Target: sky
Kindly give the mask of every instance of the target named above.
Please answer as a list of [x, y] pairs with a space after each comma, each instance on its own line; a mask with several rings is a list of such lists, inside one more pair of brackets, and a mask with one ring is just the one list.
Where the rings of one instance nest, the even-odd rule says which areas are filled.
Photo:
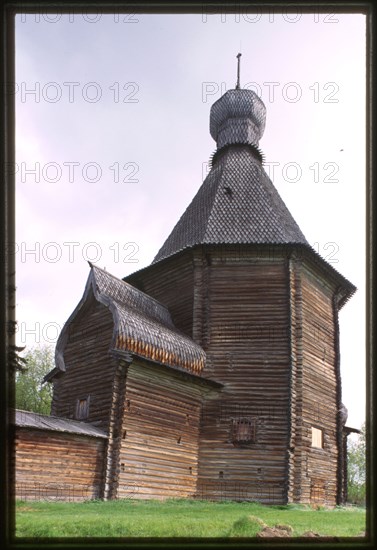
[[209, 133], [209, 108], [228, 89], [235, 88], [237, 52], [241, 51], [241, 87], [252, 89], [261, 97], [267, 109], [266, 129], [259, 145], [264, 154], [266, 171], [312, 247], [359, 289], [339, 313], [342, 386], [343, 400], [349, 410], [348, 425], [359, 428], [365, 418], [365, 202], [366, 198], [365, 141], [365, 16], [358, 14], [215, 13], [190, 15], [100, 14], [18, 14], [16, 18], [16, 240], [18, 344], [30, 348], [46, 344], [54, 346], [61, 328], [81, 298], [89, 272], [88, 260], [120, 278], [149, 265], [202, 183], [209, 169], [208, 162], [216, 146]]

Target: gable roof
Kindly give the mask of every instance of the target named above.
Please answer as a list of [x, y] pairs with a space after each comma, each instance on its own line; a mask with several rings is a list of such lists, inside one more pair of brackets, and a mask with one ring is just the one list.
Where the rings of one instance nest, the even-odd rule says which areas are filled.
[[64, 326], [57, 342], [55, 356], [56, 367], [44, 379], [49, 380], [59, 372], [65, 371], [64, 350], [69, 337], [69, 326], [83, 308], [91, 296], [108, 308], [112, 313], [114, 322], [113, 339], [109, 346], [113, 352], [129, 352], [143, 358], [152, 360], [174, 368], [183, 369], [194, 374], [201, 374], [205, 364], [205, 351], [191, 339], [176, 329], [167, 308], [156, 300], [124, 281], [95, 266], [91, 265], [91, 269], [83, 296], [78, 305]]
[[198, 192], [155, 257], [153, 263], [194, 245], [203, 244], [309, 244], [265, 171], [254, 148], [248, 144], [230, 144], [225, 147], [217, 157], [211, 170]]

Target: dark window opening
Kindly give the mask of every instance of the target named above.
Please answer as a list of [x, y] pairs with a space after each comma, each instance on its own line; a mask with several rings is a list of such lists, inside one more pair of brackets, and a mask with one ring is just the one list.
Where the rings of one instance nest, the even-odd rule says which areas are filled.
[[256, 422], [254, 418], [245, 417], [245, 418], [232, 419], [232, 432], [231, 439], [234, 446], [241, 446], [251, 444], [256, 442]]
[[78, 399], [76, 405], [76, 419], [81, 420], [87, 419], [89, 415], [89, 397], [81, 399]]

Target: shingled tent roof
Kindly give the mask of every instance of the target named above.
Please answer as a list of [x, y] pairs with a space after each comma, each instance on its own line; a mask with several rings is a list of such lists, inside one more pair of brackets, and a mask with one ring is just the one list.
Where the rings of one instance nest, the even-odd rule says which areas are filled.
[[265, 244], [283, 243], [308, 244], [303, 234], [258, 160], [247, 146], [243, 147], [233, 145], [228, 148], [217, 161], [191, 203], [156, 256], [154, 262], [158, 261], [186, 248], [199, 244], [248, 244], [252, 243]]
[[109, 342], [115, 352], [129, 352], [143, 358], [152, 360], [170, 367], [182, 369], [196, 375], [200, 374], [205, 364], [205, 351], [191, 339], [176, 329], [167, 308], [156, 300], [126, 282], [95, 266], [91, 266], [91, 270], [82, 299], [64, 326], [57, 342], [55, 358], [56, 368], [47, 375], [46, 380], [51, 379], [57, 372], [65, 371], [64, 356], [64, 349], [69, 337], [69, 326], [86, 304], [93, 296], [98, 301], [110, 309], [113, 316], [114, 322], [113, 343]]
[[170, 256], [186, 248], [201, 244], [276, 244], [289, 243], [309, 245], [306, 239], [262, 166], [262, 157], [258, 147], [259, 140], [263, 133], [265, 122], [265, 106], [258, 96], [251, 90], [236, 89], [227, 91], [211, 108], [210, 123], [211, 134], [217, 142], [217, 150], [214, 156], [211, 170], [194, 198], [155, 257], [153, 263]]

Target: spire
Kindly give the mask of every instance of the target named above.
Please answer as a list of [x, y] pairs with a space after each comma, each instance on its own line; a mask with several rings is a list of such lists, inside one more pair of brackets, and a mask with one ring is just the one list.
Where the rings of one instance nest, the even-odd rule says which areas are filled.
[[212, 105], [210, 112], [210, 134], [217, 143], [217, 150], [212, 159], [212, 168], [196, 195], [153, 260], [154, 263], [187, 248], [201, 244], [308, 244], [304, 236], [263, 168], [258, 143], [264, 132], [266, 113], [266, 106], [253, 90], [240, 88], [240, 54], [237, 54], [238, 64], [236, 88], [229, 90]]
[[238, 61], [237, 66], [237, 78], [236, 89], [240, 89], [240, 57], [243, 55], [240, 53], [238, 53], [236, 57], [237, 57]]
[[236, 144], [248, 144], [257, 147], [265, 129], [266, 108], [263, 102], [253, 90], [245, 89], [240, 89], [240, 60], [242, 53], [237, 53], [237, 81], [235, 89], [228, 90], [221, 98], [212, 105], [210, 115], [210, 134], [217, 143], [217, 149], [220, 149], [227, 145]]

